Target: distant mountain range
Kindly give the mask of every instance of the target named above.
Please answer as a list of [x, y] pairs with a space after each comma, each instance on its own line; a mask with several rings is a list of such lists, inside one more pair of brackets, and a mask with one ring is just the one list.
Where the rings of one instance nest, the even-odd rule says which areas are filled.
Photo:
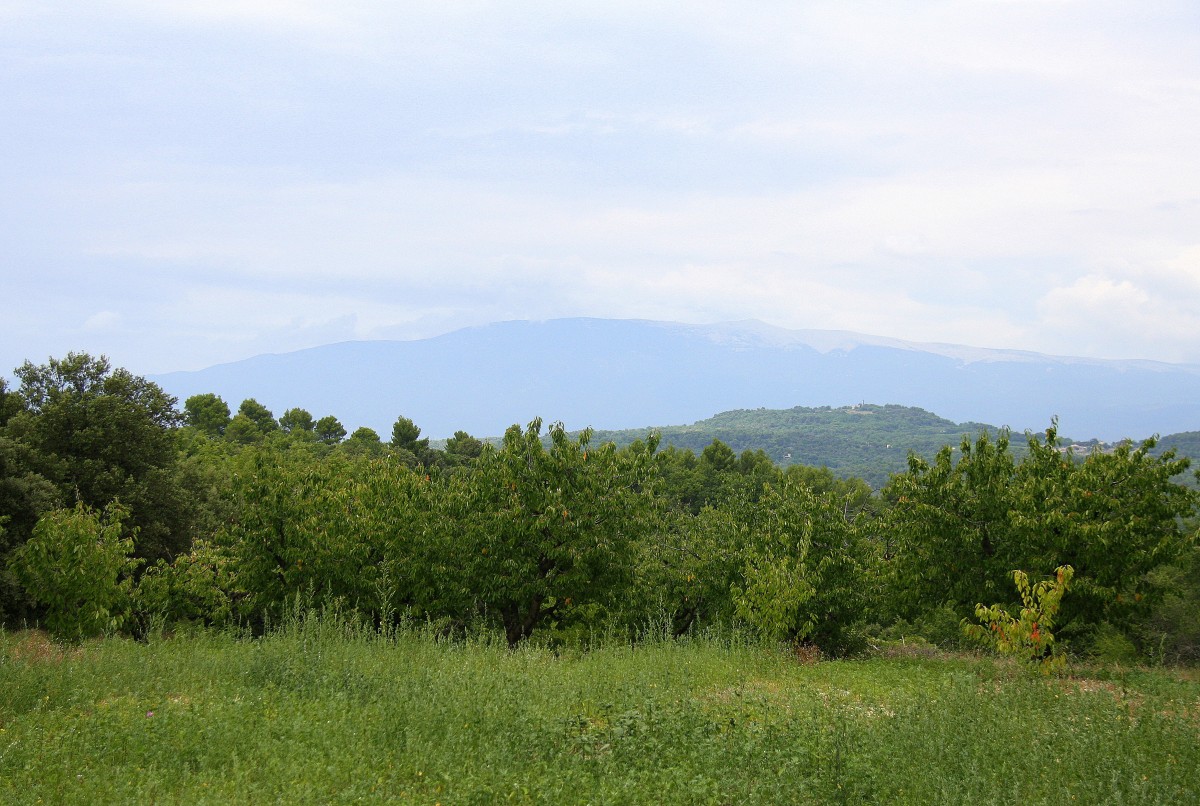
[[738, 409], [846, 406], [864, 402], [919, 407], [955, 420], [1009, 426], [1015, 432], [1043, 430], [1057, 415], [1061, 433], [1079, 440], [1137, 438], [1200, 429], [1200, 366], [1143, 361], [1086, 359], [938, 344], [922, 344], [840, 331], [788, 330], [753, 321], [707, 325], [578, 318], [539, 322], [515, 321], [470, 328], [423, 340], [346, 342], [276, 355], [263, 355], [194, 372], [168, 373], [151, 378], [182, 400], [196, 393], [216, 392], [234, 408], [251, 396], [278, 414], [296, 405], [316, 415], [335, 414], [348, 429], [369, 426], [387, 440], [397, 415], [411, 417], [429, 437], [445, 437], [460, 429], [478, 436], [495, 436], [514, 423], [524, 424], [536, 416], [564, 422], [568, 428], [620, 429], [695, 422], [714, 413]]

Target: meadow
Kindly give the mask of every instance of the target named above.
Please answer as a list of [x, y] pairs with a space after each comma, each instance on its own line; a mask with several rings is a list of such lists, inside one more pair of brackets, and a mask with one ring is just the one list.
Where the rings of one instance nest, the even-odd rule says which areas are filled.
[[379, 635], [334, 617], [295, 618], [260, 639], [217, 632], [182, 633], [138, 642], [118, 636], [60, 645], [36, 630], [0, 633], [0, 802], [15, 804], [180, 803], [833, 803], [1200, 803], [1200, 677], [1192, 670], [1076, 666], [1065, 675], [1043, 677], [997, 658], [891, 646], [861, 660], [820, 661], [735, 635], [670, 640], [648, 636], [638, 642], [596, 639], [591, 649], [509, 648], [501, 634], [447, 641], [416, 627]]

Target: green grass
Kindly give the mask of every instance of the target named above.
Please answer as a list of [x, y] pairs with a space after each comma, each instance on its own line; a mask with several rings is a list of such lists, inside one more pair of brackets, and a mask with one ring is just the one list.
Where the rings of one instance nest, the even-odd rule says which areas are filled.
[[358, 633], [332, 619], [311, 619], [259, 640], [204, 634], [138, 643], [112, 638], [74, 648], [54, 646], [38, 633], [0, 634], [0, 803], [332, 803], [396, 801], [422, 803], [816, 803], [843, 802], [952, 803], [1200, 803], [1200, 684], [1194, 676], [1163, 670], [1093, 669], [1086, 677], [1038, 679], [1002, 663], [980, 658], [889, 658], [803, 664], [787, 653], [718, 640], [612, 645], [587, 652], [513, 651], [486, 637], [450, 644], [412, 630], [387, 639]]

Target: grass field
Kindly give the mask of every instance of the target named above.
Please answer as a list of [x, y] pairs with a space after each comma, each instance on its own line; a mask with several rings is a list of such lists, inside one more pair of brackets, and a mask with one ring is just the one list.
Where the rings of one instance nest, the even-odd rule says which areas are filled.
[[179, 803], [665, 803], [1200, 803], [1200, 678], [1186, 671], [1097, 669], [1063, 678], [1037, 678], [991, 658], [903, 656], [804, 664], [790, 653], [714, 639], [612, 645], [586, 652], [512, 651], [486, 637], [450, 644], [412, 630], [386, 638], [354, 632], [334, 619], [308, 619], [258, 640], [203, 634], [139, 643], [114, 638], [63, 648], [35, 632], [0, 633], [0, 802], [16, 804]]

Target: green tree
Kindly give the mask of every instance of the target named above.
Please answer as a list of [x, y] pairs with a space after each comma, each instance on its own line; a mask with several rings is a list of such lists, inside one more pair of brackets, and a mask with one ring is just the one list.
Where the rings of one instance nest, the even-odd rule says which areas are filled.
[[270, 410], [253, 398], [248, 398], [241, 403], [238, 412], [251, 420], [263, 436], [267, 435], [278, 429], [279, 425]]
[[231, 418], [230, 409], [223, 399], [212, 393], [206, 393], [191, 396], [185, 401], [184, 410], [184, 419], [185, 423], [214, 438], [222, 436]]
[[[440, 582], [429, 577], [441, 562], [444, 577], [458, 569], [446, 569], [446, 557], [429, 546], [432, 524], [446, 524], [436, 513], [437, 488], [423, 477], [393, 463], [348, 458], [340, 451], [322, 459], [307, 453], [256, 447], [241, 455], [233, 495], [236, 505], [230, 528], [221, 535], [214, 557], [232, 557], [234, 582], [231, 587], [222, 582], [210, 558], [202, 558], [196, 607], [203, 614], [206, 602], [222, 603], [221, 590], [245, 591], [236, 603], [240, 615], [256, 623], [278, 616], [287, 602], [297, 595], [315, 597], [314, 605], [337, 603], [377, 619], [417, 606], [419, 615], [441, 616], [447, 608], [435, 589]], [[167, 574], [166, 584], [195, 580], [194, 569], [179, 569]], [[453, 534], [453, 525], [445, 525], [448, 534]]]
[[403, 416], [399, 416], [393, 426], [390, 445], [395, 453], [402, 456], [408, 454], [414, 458], [416, 464], [425, 465], [431, 464], [432, 457], [428, 438], [420, 439], [421, 430], [412, 420]]
[[450, 466], [460, 466], [469, 464], [480, 456], [483, 450], [484, 443], [463, 430], [458, 430], [446, 441], [445, 452]]
[[133, 540], [123, 536], [123, 520], [128, 513], [117, 504], [111, 504], [101, 515], [81, 502], [74, 509], [51, 511], [39, 520], [32, 537], [14, 553], [13, 564], [19, 579], [36, 600], [45, 606], [45, 624], [58, 637], [77, 640], [120, 628], [128, 613], [134, 570], [140, 562], [132, 557]]
[[24, 445], [33, 465], [30, 469], [57, 485], [63, 503], [78, 501], [98, 510], [119, 498], [128, 511], [127, 522], [136, 533], [137, 554], [145, 559], [167, 556], [189, 544], [190, 505], [178, 482], [175, 426], [181, 422], [175, 399], [153, 383], [121, 369], [113, 369], [106, 358], [71, 352], [66, 358], [38, 366], [27, 362], [15, 372], [21, 381], [23, 410], [11, 417], [4, 430], [7, 437]]
[[846, 648], [847, 630], [862, 618], [866, 601], [863, 553], [853, 520], [847, 520], [844, 502], [830, 495], [817, 496], [807, 486], [785, 479], [780, 485], [769, 485], [759, 501], [734, 516], [748, 529], [741, 582], [735, 592], [736, 613], [767, 636], [799, 642], [811, 642], [825, 650], [837, 652]]
[[339, 446], [339, 450], [348, 456], [357, 457], [377, 457], [382, 455], [384, 451], [384, 446], [377, 432], [367, 427], [359, 427]]
[[341, 442], [345, 438], [347, 433], [344, 427], [337, 418], [331, 415], [328, 415], [318, 419], [314, 426], [314, 432], [319, 442], [328, 445], [335, 445]]
[[644, 451], [619, 451], [610, 443], [593, 448], [590, 429], [573, 441], [558, 422], [549, 427], [549, 448], [543, 444], [540, 420], [534, 420], [524, 431], [515, 425], [507, 431], [500, 449], [485, 448], [462, 487], [455, 514], [462, 536], [453, 547], [464, 595], [471, 596], [488, 616], [498, 616], [510, 645], [516, 645], [549, 620], [562, 622], [596, 613], [596, 609], [617, 604], [629, 589], [635, 544], [652, 524], [654, 469], [652, 455], [656, 439]]
[[964, 438], [957, 464], [945, 448], [932, 466], [912, 457], [909, 472], [895, 476], [884, 494], [893, 503], [884, 528], [890, 533], [893, 580], [914, 608], [952, 607], [963, 618], [971, 615], [976, 602], [1001, 600], [1011, 589], [1005, 582], [1014, 569], [1073, 566], [1072, 596], [1064, 601], [1059, 620], [1059, 636], [1084, 639], [1104, 622], [1126, 631], [1163, 595], [1151, 571], [1178, 558], [1188, 543], [1180, 524], [1196, 505], [1195, 493], [1171, 480], [1188, 466], [1169, 452], [1154, 457], [1152, 439], [1136, 449], [1126, 443], [1110, 453], [1093, 453], [1082, 459], [1065, 450], [1058, 441], [1056, 424], [1041, 439], [1028, 435], [1028, 456], [1017, 465], [1008, 452], [1006, 433], [993, 442], [984, 434], [973, 445]]
[[314, 432], [316, 423], [309, 412], [301, 408], [290, 408], [279, 419], [279, 425], [286, 434], [308, 434]]
[[0, 622], [9, 621], [16, 622], [31, 615], [28, 609], [29, 601], [6, 561], [11, 551], [29, 539], [38, 520], [42, 514], [61, 505], [63, 496], [52, 482], [32, 469], [37, 463], [28, 445], [8, 437], [0, 426]]
[[985, 431], [973, 443], [965, 435], [956, 452], [948, 446], [939, 451], [932, 464], [910, 454], [908, 472], [895, 475], [883, 493], [892, 506], [883, 529], [888, 544], [883, 555], [892, 561], [893, 580], [907, 616], [941, 606], [951, 606], [961, 618], [971, 615], [977, 601], [998, 599], [1011, 589], [1007, 579], [1014, 568], [1040, 566], [1030, 558], [1024, 529], [1019, 529], [1009, 517], [1014, 508], [1016, 466], [1012, 456], [1007, 432], [1002, 432], [994, 442]]
[[733, 592], [743, 580], [744, 552], [748, 542], [748, 525], [728, 506], [705, 506], [697, 515], [676, 507], [666, 508], [661, 514], [661, 521], [638, 542], [634, 589], [626, 619], [633, 626], [664, 614], [670, 617], [672, 631], [677, 637], [696, 627], [718, 623], [731, 623], [736, 617]]
[[240, 445], [248, 445], [260, 442], [264, 439], [265, 434], [256, 422], [246, 414], [239, 412], [231, 420], [225, 428], [224, 437], [229, 442]]
[[715, 438], [711, 444], [704, 448], [699, 461], [716, 472], [732, 471], [736, 467], [737, 457], [734, 451], [726, 444]]
[[1172, 450], [1155, 456], [1155, 439], [1147, 440], [1136, 449], [1127, 441], [1110, 452], [1091, 452], [1081, 460], [1062, 451], [1053, 425], [1043, 440], [1029, 437], [1029, 456], [1017, 470], [1018, 493], [1010, 518], [1025, 534], [1030, 557], [1039, 564], [1013, 567], [1053, 567], [1070, 564], [1075, 572], [1071, 596], [1064, 601], [1059, 622], [1062, 636], [1085, 637], [1096, 625], [1106, 623], [1127, 632], [1161, 600], [1165, 591], [1151, 573], [1155, 568], [1177, 562], [1189, 542], [1182, 528], [1183, 519], [1193, 513], [1197, 501], [1196, 492], [1172, 480], [1187, 471], [1189, 459], [1176, 459]]

